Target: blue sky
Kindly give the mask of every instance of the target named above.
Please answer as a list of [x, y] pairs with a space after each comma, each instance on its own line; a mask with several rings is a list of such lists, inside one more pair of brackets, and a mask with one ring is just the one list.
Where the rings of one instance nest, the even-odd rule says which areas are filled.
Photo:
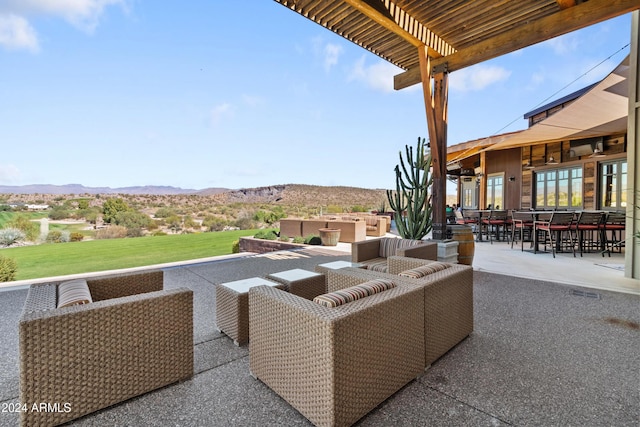
[[[0, 0], [0, 185], [79, 183], [88, 186], [168, 185], [196, 189], [212, 187], [241, 188], [290, 183], [385, 188], [395, 188], [394, 170], [399, 151], [428, 135], [421, 86], [393, 92], [393, 76], [401, 70], [271, 0], [163, 1], [139, 0]], [[627, 55], [630, 36], [630, 14], [450, 74], [448, 145], [527, 127], [522, 114], [603, 78]], [[562, 91], [558, 91], [616, 52], [611, 58]]]

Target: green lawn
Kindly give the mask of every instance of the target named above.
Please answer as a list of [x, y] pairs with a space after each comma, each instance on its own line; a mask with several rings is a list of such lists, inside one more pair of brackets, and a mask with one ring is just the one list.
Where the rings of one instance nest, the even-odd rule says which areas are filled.
[[253, 236], [257, 230], [239, 230], [237, 231], [211, 232], [205, 233], [89, 241], [39, 245], [2, 249], [0, 255], [15, 259], [18, 265], [17, 280], [135, 267], [230, 254], [232, 250], [232, 244], [242, 236]]

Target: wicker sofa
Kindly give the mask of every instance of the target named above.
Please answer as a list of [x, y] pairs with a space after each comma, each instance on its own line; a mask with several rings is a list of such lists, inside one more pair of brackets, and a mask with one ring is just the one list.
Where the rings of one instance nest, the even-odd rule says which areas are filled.
[[383, 237], [378, 239], [373, 239], [357, 242], [353, 242], [351, 248], [352, 258], [352, 262], [357, 263], [364, 264], [365, 268], [382, 272], [389, 272], [387, 258], [391, 256], [399, 256], [432, 260], [437, 260], [437, 242], [421, 241], [391, 237]]
[[[424, 371], [424, 343], [422, 290], [416, 287], [400, 286], [336, 307], [330, 308], [272, 287], [260, 286], [249, 290], [250, 339], [249, 343], [250, 367], [252, 373], [314, 424], [318, 426], [346, 426], [354, 423]], [[356, 277], [336, 276], [334, 271], [328, 271], [328, 282], [338, 279], [344, 284], [355, 285], [369, 280]]]
[[[31, 285], [19, 323], [20, 381], [20, 402], [29, 409], [21, 414], [21, 425], [57, 425], [172, 383], [193, 377], [193, 292], [187, 288], [163, 290], [163, 271], [156, 270], [133, 274], [104, 276], [86, 279], [93, 302], [57, 308], [59, 282]], [[30, 408], [43, 403], [58, 403], [63, 406], [57, 411], [35, 411]]]
[[[332, 292], [349, 286], [353, 278], [361, 280], [369, 280], [373, 278], [385, 278], [393, 280], [401, 286], [417, 287], [422, 289], [424, 305], [425, 356], [425, 369], [448, 351], [472, 333], [474, 326], [473, 301], [473, 269], [469, 266], [457, 264], [438, 263], [449, 265], [446, 269], [438, 271], [418, 279], [404, 278], [397, 275], [401, 272], [433, 263], [436, 261], [393, 256], [388, 258], [389, 272], [385, 273], [355, 268], [346, 268], [333, 271], [334, 279], [328, 283], [328, 292]], [[340, 276], [344, 276], [344, 280], [339, 280]]]

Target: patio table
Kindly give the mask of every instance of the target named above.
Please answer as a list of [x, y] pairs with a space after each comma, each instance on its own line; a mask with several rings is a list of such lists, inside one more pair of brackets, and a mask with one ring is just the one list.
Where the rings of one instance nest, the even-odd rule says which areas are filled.
[[235, 344], [239, 346], [248, 342], [249, 335], [248, 292], [250, 288], [257, 286], [265, 285], [275, 287], [284, 290], [287, 285], [277, 282], [256, 277], [236, 281], [219, 284], [216, 288], [216, 325], [218, 330], [233, 339]]
[[317, 296], [326, 293], [326, 286], [324, 274], [309, 271], [302, 269], [293, 269], [270, 274], [265, 277], [268, 279], [283, 284], [288, 292], [306, 299], [311, 300]]

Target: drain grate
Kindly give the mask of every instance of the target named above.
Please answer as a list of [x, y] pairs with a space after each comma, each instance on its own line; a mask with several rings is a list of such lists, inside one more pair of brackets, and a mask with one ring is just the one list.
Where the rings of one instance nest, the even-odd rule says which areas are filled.
[[599, 294], [595, 292], [591, 292], [573, 289], [572, 291], [571, 289], [571, 295], [576, 296], [587, 297], [589, 298], [600, 299], [600, 294]]

